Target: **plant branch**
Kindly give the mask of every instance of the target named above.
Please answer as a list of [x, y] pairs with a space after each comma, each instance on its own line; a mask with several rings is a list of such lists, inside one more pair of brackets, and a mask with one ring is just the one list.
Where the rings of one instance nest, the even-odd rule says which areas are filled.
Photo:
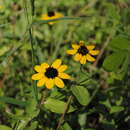
[[105, 49], [109, 43], [109, 42], [111, 39], [112, 35], [110, 35], [107, 39], [102, 48], [100, 51], [99, 55], [98, 55], [96, 60], [93, 64], [93, 66], [97, 67], [95, 66], [97, 66], [99, 61], [104, 53]]
[[64, 119], [65, 115], [67, 112], [69, 108], [72, 98], [72, 96], [70, 96], [67, 102], [65, 110], [60, 119], [57, 127], [56, 130], [60, 130], [62, 122]]

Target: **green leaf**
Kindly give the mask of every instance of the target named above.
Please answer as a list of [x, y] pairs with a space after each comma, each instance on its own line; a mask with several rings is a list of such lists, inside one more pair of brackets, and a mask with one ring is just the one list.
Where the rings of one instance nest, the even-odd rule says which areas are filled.
[[26, 110], [25, 110], [29, 118], [30, 116], [32, 118], [37, 116], [39, 112], [39, 109], [37, 107], [37, 102], [33, 97], [31, 100], [30, 98], [27, 108], [26, 106]]
[[118, 48], [116, 49], [126, 50], [130, 51], [130, 41], [125, 37], [121, 35], [120, 35], [116, 37], [108, 44], [113, 48]]
[[117, 74], [118, 78], [118, 79], [122, 80], [127, 72], [128, 71], [128, 67], [130, 62], [129, 58], [130, 58], [129, 54], [127, 54], [121, 68]]
[[126, 121], [130, 120], [130, 116], [128, 116], [125, 118], [125, 122], [128, 122]]
[[80, 104], [85, 106], [88, 105], [88, 104], [90, 100], [90, 95], [87, 89], [82, 86], [75, 86], [71, 88], [71, 90], [74, 95]]
[[85, 126], [87, 117], [87, 113], [82, 113], [78, 115], [78, 121], [81, 127], [84, 127]]
[[114, 113], [120, 112], [124, 110], [124, 107], [120, 106], [113, 106], [110, 108], [110, 112], [111, 114]]
[[116, 129], [115, 126], [115, 121], [113, 120], [103, 120], [101, 121], [102, 125], [102, 128], [106, 130], [115, 130]]
[[13, 130], [9, 127], [4, 125], [0, 125], [0, 130]]
[[107, 14], [106, 15], [110, 17], [113, 23], [114, 21], [115, 23], [115, 20], [119, 22], [119, 20], [120, 16], [118, 11], [117, 10], [115, 5], [111, 3], [108, 3], [106, 4], [107, 8]]
[[118, 105], [118, 106], [122, 104], [123, 100], [123, 99], [122, 95], [119, 99], [119, 100], [116, 101], [116, 105]]
[[108, 99], [104, 101], [101, 101], [99, 102], [109, 108], [111, 108], [111, 105], [109, 100]]
[[18, 125], [17, 130], [24, 130], [28, 123], [29, 123], [29, 119], [25, 120], [20, 120], [20, 124], [19, 122]]
[[30, 126], [26, 128], [23, 129], [25, 130], [36, 130], [38, 123], [39, 122], [35, 121], [33, 122], [32, 122]]
[[1, 48], [0, 51], [0, 56], [4, 55], [8, 50], [9, 52], [10, 47], [6, 46], [2, 46], [4, 47], [0, 47]]
[[126, 52], [126, 55], [122, 63], [119, 68], [116, 72], [111, 72], [111, 75], [113, 79], [122, 80], [128, 71], [128, 67], [130, 62], [129, 57], [130, 57], [128, 52]]
[[116, 52], [109, 56], [104, 60], [103, 67], [108, 71], [112, 71], [116, 72], [119, 68], [123, 62], [127, 54], [127, 53], [123, 51], [119, 51], [117, 52]]
[[69, 125], [68, 123], [64, 123], [61, 128], [61, 130], [72, 130], [72, 129]]
[[28, 103], [24, 101], [22, 101], [9, 97], [7, 97], [1, 96], [0, 99], [1, 102], [12, 104], [17, 105], [23, 107], [25, 107]]
[[51, 22], [63, 20], [76, 20], [87, 19], [92, 16], [87, 16], [85, 17], [66, 17], [60, 18], [49, 20], [39, 20], [35, 19], [32, 24], [32, 25], [35, 24], [45, 24], [49, 22]]
[[61, 93], [62, 92], [56, 91], [52, 91], [50, 97], [53, 98], [61, 100], [66, 96]]
[[[45, 107], [46, 108], [53, 112], [58, 113], [64, 113], [65, 109], [67, 104], [64, 102], [56, 99], [50, 98], [48, 98], [45, 103], [44, 105]], [[70, 105], [69, 109], [67, 113], [72, 112], [76, 109], [74, 108]]]

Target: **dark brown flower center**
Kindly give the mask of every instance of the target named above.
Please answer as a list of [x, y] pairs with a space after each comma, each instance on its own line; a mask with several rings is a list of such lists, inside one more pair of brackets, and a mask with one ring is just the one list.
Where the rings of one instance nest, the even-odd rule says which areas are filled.
[[78, 48], [78, 53], [83, 54], [81, 55], [86, 55], [88, 53], [88, 49], [84, 46], [80, 46], [79, 50]]
[[54, 68], [52, 67], [50, 67], [46, 69], [45, 76], [48, 78], [54, 78], [58, 76], [58, 71]]
[[51, 11], [49, 11], [48, 14], [49, 17], [51, 17], [55, 15], [55, 12]]

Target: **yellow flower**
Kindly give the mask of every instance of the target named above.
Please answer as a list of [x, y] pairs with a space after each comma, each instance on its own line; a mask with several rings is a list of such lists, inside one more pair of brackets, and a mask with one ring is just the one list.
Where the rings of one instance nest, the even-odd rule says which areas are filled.
[[67, 74], [63, 72], [68, 68], [67, 65], [62, 65], [61, 66], [62, 62], [60, 59], [56, 59], [52, 64], [51, 66], [46, 63], [42, 63], [41, 65], [36, 65], [34, 68], [37, 73], [33, 75], [32, 74], [32, 79], [34, 80], [38, 80], [37, 85], [38, 87], [42, 87], [44, 85], [47, 87], [45, 88], [52, 89], [54, 86], [55, 85], [60, 88], [63, 88], [64, 87], [64, 83], [62, 79], [68, 79], [72, 78]]
[[0, 9], [4, 8], [2, 7], [4, 6], [0, 5]]
[[87, 61], [94, 62], [95, 60], [96, 59], [92, 56], [98, 55], [99, 54], [99, 50], [93, 50], [95, 47], [95, 45], [85, 45], [84, 41], [80, 41], [79, 44], [72, 44], [72, 48], [74, 49], [70, 50], [67, 50], [67, 54], [74, 55], [75, 55], [74, 58], [75, 61], [80, 61], [81, 64], [85, 64]]
[[[58, 12], [49, 11], [47, 14], [43, 14], [41, 17], [41, 20], [52, 20], [60, 18], [64, 17], [63, 16], [63, 14]], [[49, 24], [54, 24], [56, 22], [49, 22]]]

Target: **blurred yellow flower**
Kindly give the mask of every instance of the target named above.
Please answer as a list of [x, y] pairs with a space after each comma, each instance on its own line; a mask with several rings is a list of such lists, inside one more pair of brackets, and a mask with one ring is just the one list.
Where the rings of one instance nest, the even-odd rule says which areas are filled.
[[[49, 11], [48, 13], [44, 14], [43, 13], [40, 19], [43, 20], [52, 20], [60, 18], [64, 17], [63, 16], [63, 14], [58, 12]], [[49, 22], [49, 24], [54, 24], [56, 22]]]
[[84, 41], [80, 41], [79, 44], [72, 44], [72, 48], [74, 49], [70, 50], [67, 50], [67, 54], [74, 55], [75, 55], [74, 58], [75, 61], [80, 61], [81, 64], [85, 64], [87, 61], [94, 62], [95, 60], [95, 58], [93, 57], [91, 57], [99, 54], [99, 50], [93, 50], [95, 47], [95, 45], [85, 45]]
[[4, 8], [2, 7], [4, 6], [0, 5], [0, 9]]
[[44, 85], [47, 87], [45, 88], [52, 89], [54, 86], [55, 85], [60, 88], [63, 88], [64, 87], [64, 83], [62, 79], [71, 79], [71, 77], [67, 74], [63, 72], [68, 68], [67, 65], [62, 65], [61, 66], [62, 62], [60, 59], [56, 59], [52, 64], [51, 66], [46, 63], [42, 63], [41, 65], [36, 65], [34, 68], [37, 73], [33, 75], [32, 74], [32, 79], [35, 80], [40, 80], [37, 82], [37, 86], [40, 87], [42, 87]]

